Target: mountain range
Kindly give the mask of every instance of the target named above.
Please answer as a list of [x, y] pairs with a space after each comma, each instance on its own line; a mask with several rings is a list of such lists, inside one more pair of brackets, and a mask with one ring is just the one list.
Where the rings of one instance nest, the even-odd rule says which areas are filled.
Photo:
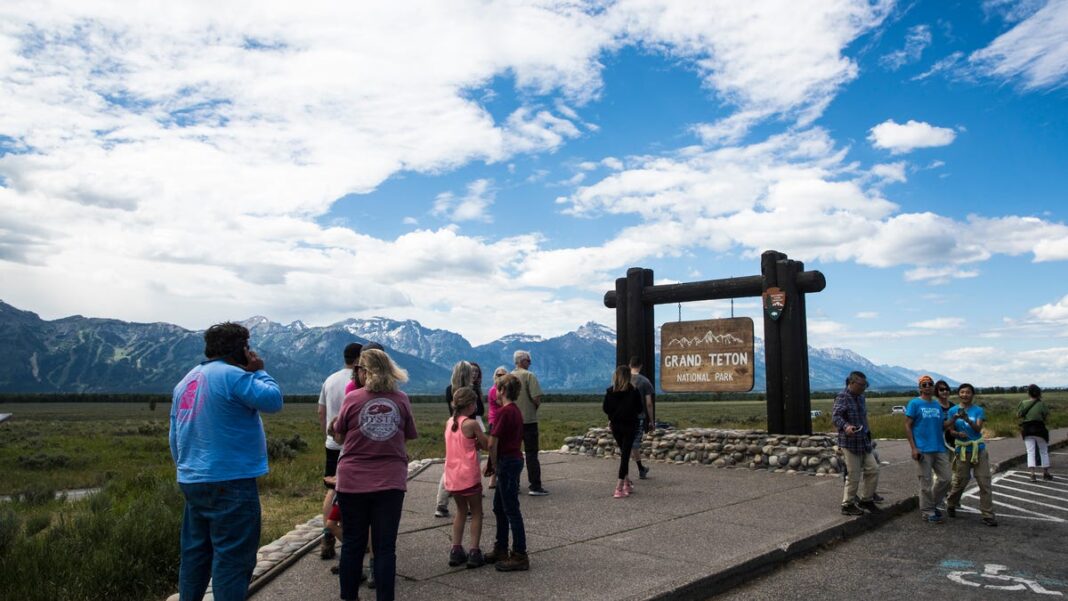
[[[265, 360], [268, 369], [287, 393], [317, 393], [325, 377], [342, 366], [341, 351], [348, 342], [379, 342], [410, 375], [404, 390], [414, 393], [438, 393], [447, 386], [452, 364], [461, 359], [478, 362], [488, 380], [494, 368], [501, 365], [511, 368], [513, 351], [521, 349], [531, 352], [534, 370], [546, 391], [597, 392], [609, 384], [615, 361], [615, 331], [592, 321], [553, 339], [518, 333], [475, 347], [458, 333], [425, 327], [416, 321], [380, 318], [349, 319], [322, 327], [310, 327], [299, 321], [285, 325], [257, 315], [242, 322], [251, 331], [251, 345]], [[80, 393], [97, 392], [169, 392], [193, 364], [203, 360], [203, 333], [167, 323], [135, 323], [118, 320], [72, 316], [50, 321], [0, 301], [0, 392]], [[944, 376], [903, 367], [878, 365], [847, 349], [809, 347], [810, 381], [814, 390], [839, 390], [847, 373], [858, 369], [866, 373], [873, 389], [913, 389], [919, 373], [929, 373], [937, 379]], [[756, 390], [764, 390], [763, 342], [758, 337], [756, 344]]]

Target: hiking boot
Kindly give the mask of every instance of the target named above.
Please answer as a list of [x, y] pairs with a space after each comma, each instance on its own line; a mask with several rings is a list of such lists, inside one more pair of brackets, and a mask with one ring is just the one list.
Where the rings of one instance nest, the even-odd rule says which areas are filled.
[[864, 510], [860, 508], [857, 504], [853, 503], [849, 503], [841, 505], [841, 514], [849, 516], [859, 516], [865, 514]]
[[503, 559], [497, 562], [495, 566], [496, 570], [501, 572], [516, 571], [524, 571], [529, 570], [529, 561], [527, 553], [519, 553], [514, 551], [509, 554], [508, 559]]
[[336, 539], [331, 533], [327, 532], [323, 536], [320, 547], [320, 558], [323, 560], [329, 560], [336, 557], [336, 549], [335, 551]]
[[440, 518], [447, 518], [451, 517], [450, 511], [447, 506], [437, 506], [434, 513], [434, 516]]
[[649, 468], [644, 466], [639, 466], [638, 470], [639, 474], [639, 479], [647, 479], [647, 478], [649, 472]]
[[947, 516], [951, 518], [957, 518], [956, 507], [947, 507], [946, 514]]
[[449, 554], [448, 566], [455, 567], [463, 564], [468, 561], [467, 553], [460, 547], [453, 546]]
[[531, 487], [528, 492], [529, 496], [545, 496], [550, 493], [542, 487]]
[[870, 513], [877, 513], [883, 511], [871, 500], [867, 501], [861, 501], [855, 505], [858, 507]]
[[990, 527], [994, 527], [998, 526], [997, 520], [993, 517], [983, 517], [981, 521], [984, 524]]
[[472, 548], [468, 554], [467, 558], [466, 567], [469, 569], [479, 568], [485, 564], [485, 559], [479, 548]]
[[508, 550], [495, 547], [493, 550], [483, 555], [483, 559], [484, 563], [491, 564], [507, 558], [508, 554]]

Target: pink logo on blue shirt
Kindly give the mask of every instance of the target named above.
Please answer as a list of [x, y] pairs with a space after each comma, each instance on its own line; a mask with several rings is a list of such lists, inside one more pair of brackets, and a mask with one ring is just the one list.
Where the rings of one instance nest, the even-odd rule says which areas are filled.
[[191, 421], [196, 418], [201, 408], [203, 396], [202, 392], [206, 386], [206, 379], [203, 373], [198, 372], [186, 385], [179, 400], [178, 408], [175, 417], [178, 422], [186, 422]]

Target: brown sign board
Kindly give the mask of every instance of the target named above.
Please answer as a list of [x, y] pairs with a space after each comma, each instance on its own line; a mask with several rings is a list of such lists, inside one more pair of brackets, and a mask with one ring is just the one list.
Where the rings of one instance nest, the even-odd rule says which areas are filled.
[[753, 389], [755, 365], [753, 320], [749, 318], [722, 319], [664, 323], [661, 331], [660, 384], [665, 392], [745, 392]]

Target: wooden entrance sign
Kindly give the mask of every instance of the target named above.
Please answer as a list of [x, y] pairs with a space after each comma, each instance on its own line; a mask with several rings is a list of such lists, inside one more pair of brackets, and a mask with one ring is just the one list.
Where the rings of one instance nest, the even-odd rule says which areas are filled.
[[747, 392], [753, 388], [755, 363], [754, 350], [753, 321], [749, 318], [722, 319], [665, 323], [661, 330], [660, 384], [663, 390], [669, 392]]
[[761, 275], [666, 285], [653, 285], [653, 270], [638, 268], [627, 269], [627, 276], [616, 280], [615, 289], [605, 293], [604, 306], [616, 309], [617, 365], [626, 364], [631, 356], [642, 360], [642, 374], [655, 382], [654, 306], [659, 304], [747, 297], [765, 297], [764, 330], [768, 432], [778, 434], [811, 434], [809, 374], [805, 294], [822, 291], [827, 284], [823, 274], [817, 271], [804, 271], [803, 263], [789, 259], [784, 253], [766, 250], [761, 256]]

